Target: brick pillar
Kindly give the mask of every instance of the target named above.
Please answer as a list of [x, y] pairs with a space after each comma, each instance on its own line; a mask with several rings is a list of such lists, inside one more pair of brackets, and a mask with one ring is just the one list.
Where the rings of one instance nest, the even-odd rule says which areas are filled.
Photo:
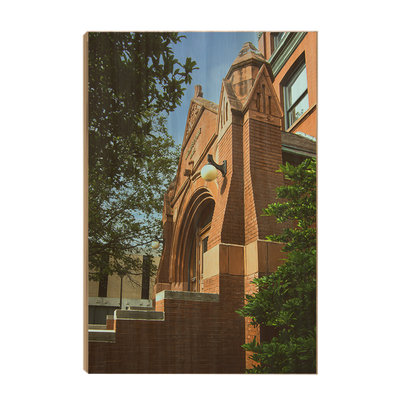
[[283, 174], [275, 172], [282, 162], [281, 135], [279, 128], [277, 126], [253, 119], [248, 118], [244, 124], [243, 133], [244, 175], [244, 199], [245, 243], [248, 244], [258, 239], [264, 240], [266, 235], [280, 232], [282, 228], [277, 226], [276, 221], [274, 217], [261, 217], [262, 209], [267, 207], [268, 204], [276, 202], [276, 194], [275, 189], [279, 186], [283, 185]]
[[223, 160], [227, 160], [227, 173], [225, 177], [218, 173], [218, 180], [219, 196], [216, 202], [214, 211], [213, 224], [209, 239], [209, 247], [211, 248], [220, 243], [226, 243], [244, 245], [244, 216], [243, 191], [244, 187], [243, 180], [243, 140], [242, 125], [239, 123], [232, 123], [228, 128], [218, 144], [218, 162], [221, 164]]

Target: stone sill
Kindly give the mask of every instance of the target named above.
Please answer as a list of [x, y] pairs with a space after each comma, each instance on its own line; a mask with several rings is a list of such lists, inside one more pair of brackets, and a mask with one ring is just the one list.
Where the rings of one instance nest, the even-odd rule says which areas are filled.
[[316, 103], [315, 103], [307, 109], [286, 131], [287, 132], [294, 133], [296, 133], [291, 131], [295, 130], [298, 125], [305, 119], [310, 115], [313, 113], [316, 108]]

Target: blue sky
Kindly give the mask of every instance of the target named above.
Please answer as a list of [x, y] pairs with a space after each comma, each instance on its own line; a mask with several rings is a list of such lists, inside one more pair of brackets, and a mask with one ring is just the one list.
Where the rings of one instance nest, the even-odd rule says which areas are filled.
[[168, 122], [168, 130], [178, 145], [182, 144], [185, 126], [191, 98], [193, 97], [195, 85], [202, 85], [203, 97], [218, 104], [222, 81], [245, 42], [250, 41], [258, 48], [257, 36], [256, 32], [182, 32], [188, 38], [183, 40], [173, 47], [174, 55], [180, 62], [184, 63], [186, 57], [190, 57], [197, 62], [198, 69], [192, 75], [193, 79], [191, 85], [188, 85], [182, 101], [182, 105], [169, 115]]

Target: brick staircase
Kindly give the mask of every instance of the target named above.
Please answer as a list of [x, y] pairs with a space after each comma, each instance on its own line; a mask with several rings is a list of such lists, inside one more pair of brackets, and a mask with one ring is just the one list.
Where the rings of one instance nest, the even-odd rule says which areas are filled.
[[114, 320], [136, 320], [141, 321], [145, 320], [152, 321], [164, 321], [164, 312], [160, 311], [155, 311], [154, 307], [131, 306], [128, 310], [118, 309], [114, 311], [114, 315], [107, 315], [107, 325], [95, 325], [89, 325], [88, 335], [89, 337], [89, 342], [108, 342], [115, 343], [115, 330], [110, 328], [107, 329], [107, 326], [114, 326]]

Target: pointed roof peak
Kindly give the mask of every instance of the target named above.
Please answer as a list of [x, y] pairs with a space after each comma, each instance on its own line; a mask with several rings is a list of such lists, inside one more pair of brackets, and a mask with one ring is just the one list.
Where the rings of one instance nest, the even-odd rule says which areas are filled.
[[262, 57], [263, 58], [262, 54], [258, 50], [254, 45], [253, 43], [249, 42], [245, 42], [242, 47], [238, 55], [238, 57], [241, 57], [250, 52]]
[[249, 42], [245, 42], [242, 47], [238, 55], [231, 66], [225, 78], [228, 79], [232, 79], [232, 75], [238, 70], [251, 66], [251, 68], [255, 68], [258, 70], [265, 64], [273, 82], [274, 79], [270, 65], [261, 52], [255, 47], [253, 43]]

